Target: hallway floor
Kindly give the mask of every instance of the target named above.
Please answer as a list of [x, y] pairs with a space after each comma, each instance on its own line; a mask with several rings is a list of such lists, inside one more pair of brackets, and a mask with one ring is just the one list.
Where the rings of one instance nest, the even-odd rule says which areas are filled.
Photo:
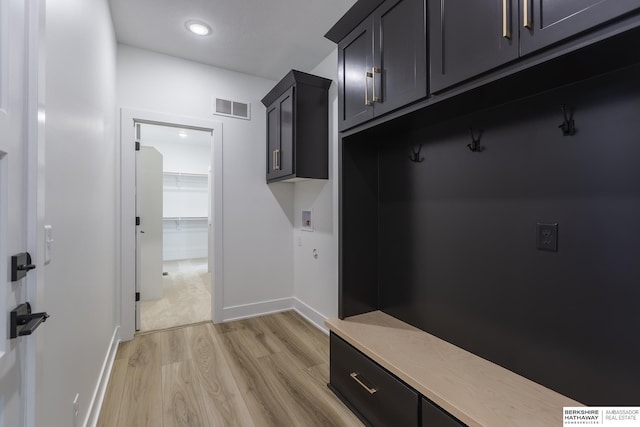
[[362, 424], [327, 387], [329, 376], [329, 337], [293, 311], [274, 314], [217, 325], [209, 322], [161, 331], [139, 334], [133, 340], [120, 344], [108, 386], [98, 425], [112, 427], [150, 426], [157, 427], [190, 426], [243, 426], [302, 426], [362, 426]]
[[163, 271], [169, 274], [163, 277], [163, 298], [157, 300], [141, 302], [141, 323], [140, 328], [141, 332], [163, 329], [211, 320], [211, 300], [210, 277], [206, 258], [185, 260], [163, 262]]

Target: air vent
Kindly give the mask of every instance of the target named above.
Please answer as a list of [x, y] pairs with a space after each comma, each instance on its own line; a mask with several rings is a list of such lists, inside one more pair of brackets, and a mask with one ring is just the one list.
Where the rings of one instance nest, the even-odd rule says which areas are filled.
[[219, 115], [243, 119], [250, 120], [250, 103], [243, 102], [230, 100], [219, 98], [214, 98], [214, 114]]

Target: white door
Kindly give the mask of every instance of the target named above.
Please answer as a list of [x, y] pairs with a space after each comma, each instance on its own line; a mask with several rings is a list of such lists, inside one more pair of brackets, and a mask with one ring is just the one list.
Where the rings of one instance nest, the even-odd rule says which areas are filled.
[[[30, 335], [10, 338], [10, 311], [29, 300], [36, 312], [39, 307], [35, 302], [36, 271], [29, 270], [24, 277], [12, 282], [11, 273], [11, 256], [31, 250], [33, 257], [31, 264], [37, 263], [32, 239], [35, 234], [35, 225], [32, 220], [35, 205], [33, 195], [38, 188], [33, 184], [37, 169], [29, 140], [37, 131], [37, 115], [32, 106], [33, 99], [38, 99], [37, 70], [39, 66], [30, 52], [37, 51], [37, 44], [34, 40], [40, 28], [39, 1], [0, 0], [0, 308], [2, 312], [0, 316], [0, 426], [32, 426], [35, 422], [35, 399], [36, 389], [35, 340], [41, 329], [36, 330]], [[43, 266], [38, 262], [39, 269]]]
[[162, 155], [154, 148], [141, 145], [142, 135], [142, 127], [140, 123], [135, 123], [135, 130], [136, 152], [135, 159], [135, 187], [136, 235], [135, 290], [136, 294], [135, 313], [135, 331], [141, 330], [141, 301], [157, 299], [162, 297], [163, 288], [162, 273], [162, 261], [163, 231], [162, 227], [163, 193], [162, 182], [163, 162]]
[[163, 204], [163, 158], [161, 153], [153, 147], [143, 146], [139, 152], [139, 165], [137, 186], [139, 195], [138, 214], [142, 221], [138, 229], [139, 236], [140, 258], [137, 267], [140, 271], [140, 301], [146, 301], [160, 299], [163, 295], [163, 283], [162, 278], [163, 262], [163, 226], [162, 222]]

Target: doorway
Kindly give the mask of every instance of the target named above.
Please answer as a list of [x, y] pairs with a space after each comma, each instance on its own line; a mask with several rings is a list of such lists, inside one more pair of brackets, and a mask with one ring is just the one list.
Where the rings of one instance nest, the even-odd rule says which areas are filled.
[[209, 184], [212, 136], [213, 131], [147, 123], [137, 123], [136, 133], [140, 144], [137, 168], [137, 216], [142, 219], [138, 230], [137, 243], [139, 256], [136, 268], [140, 270], [138, 289], [140, 293], [139, 320], [136, 330], [143, 331], [156, 330], [211, 320], [211, 284], [209, 259], [208, 255], [210, 202]]
[[[121, 296], [121, 340], [131, 340], [136, 330], [142, 331], [160, 329], [207, 320], [218, 321], [221, 314], [223, 276], [222, 267], [222, 125], [218, 122], [127, 109], [123, 109], [121, 115], [121, 270], [122, 281]], [[156, 208], [142, 214], [138, 213], [145, 190], [140, 186], [149, 178], [161, 201], [155, 200]], [[155, 168], [155, 172], [147, 171], [147, 167]], [[156, 160], [145, 161], [149, 157]]]

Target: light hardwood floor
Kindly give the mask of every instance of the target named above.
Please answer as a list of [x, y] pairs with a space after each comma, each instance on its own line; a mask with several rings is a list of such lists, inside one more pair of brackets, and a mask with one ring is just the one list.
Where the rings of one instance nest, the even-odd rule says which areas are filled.
[[207, 258], [198, 259], [192, 259], [163, 262], [163, 270], [169, 274], [162, 277], [163, 287], [163, 295], [160, 299], [141, 302], [141, 314], [140, 331], [158, 330], [211, 320], [211, 302], [210, 275], [207, 271]]
[[360, 422], [333, 394], [326, 386], [329, 378], [329, 342], [328, 337], [293, 311], [216, 325], [210, 322], [137, 335], [134, 340], [121, 344], [117, 354], [98, 425], [131, 427], [214, 426], [363, 426]]

